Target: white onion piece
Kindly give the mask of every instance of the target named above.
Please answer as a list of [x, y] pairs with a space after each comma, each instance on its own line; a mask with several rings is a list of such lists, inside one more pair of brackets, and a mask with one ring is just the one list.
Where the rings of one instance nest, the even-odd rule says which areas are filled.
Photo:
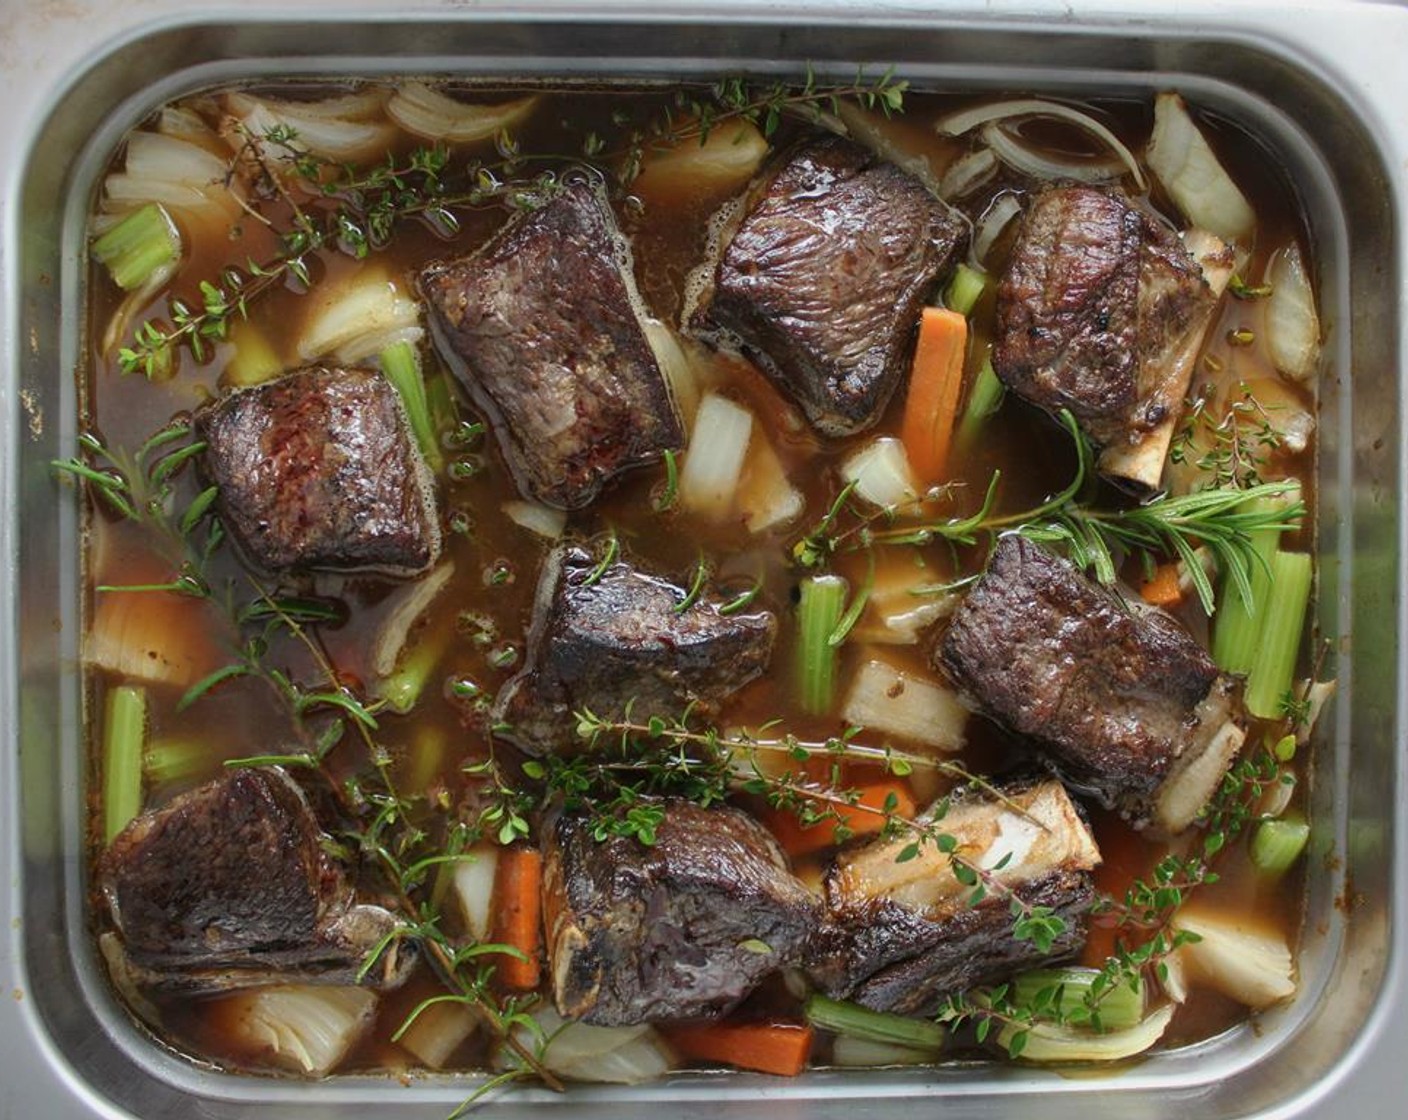
[[701, 400], [679, 480], [679, 497], [684, 508], [716, 518], [724, 517], [732, 510], [753, 428], [753, 416], [747, 409], [722, 396], [710, 393]]
[[186, 688], [218, 668], [223, 658], [218, 648], [222, 633], [206, 601], [164, 592], [143, 593], [114, 591], [99, 594], [83, 647], [84, 664], [129, 680]]
[[1272, 286], [1266, 309], [1267, 344], [1273, 362], [1282, 374], [1297, 381], [1306, 381], [1317, 369], [1320, 353], [1320, 326], [1313, 290], [1298, 246], [1293, 244], [1275, 254], [1267, 270], [1267, 280]]
[[[336, 161], [356, 164], [379, 159], [396, 137], [396, 126], [383, 119], [360, 119], [362, 106], [359, 100], [351, 106], [360, 116], [351, 118], [332, 114], [336, 106], [345, 104], [347, 99], [334, 99], [333, 106], [259, 99], [244, 93], [232, 93], [225, 96], [226, 110], [243, 125], [243, 131], [227, 137], [227, 142], [238, 152], [249, 139], [258, 146], [265, 159], [275, 164], [292, 160], [289, 148]], [[268, 132], [281, 126], [297, 134], [287, 145], [269, 144], [265, 138]]]
[[458, 101], [422, 82], [408, 81], [399, 85], [386, 106], [386, 114], [403, 129], [417, 137], [449, 143], [470, 143], [491, 138], [523, 121], [537, 106], [539, 98], [535, 95], [497, 104], [471, 104]]
[[907, 137], [906, 133], [912, 133], [918, 126], [897, 120], [880, 113], [866, 110], [853, 101], [842, 99], [837, 106], [837, 111], [850, 137], [882, 159], [899, 167], [919, 180], [932, 192], [943, 197], [940, 187], [940, 178], [935, 172], [932, 162], [912, 136]]
[[995, 176], [999, 165], [996, 155], [988, 148], [982, 148], [958, 158], [946, 171], [938, 186], [938, 195], [945, 200], [959, 200], [972, 193]]
[[466, 931], [477, 941], [488, 941], [490, 934], [491, 917], [493, 909], [493, 893], [498, 864], [499, 846], [482, 842], [474, 846], [467, 854], [470, 858], [457, 861], [453, 866], [452, 881]]
[[448, 1001], [427, 1006], [400, 1036], [398, 1044], [415, 1056], [422, 1064], [431, 1069], [442, 1069], [458, 1047], [464, 1043], [475, 1030], [477, 1019], [475, 1012], [465, 1004]]
[[317, 120], [366, 121], [378, 120], [393, 92], [384, 86], [367, 86], [358, 91], [310, 100], [263, 99], [268, 106], [276, 112]]
[[196, 214], [207, 213], [217, 217], [232, 213], [239, 204], [225, 184], [227, 163], [200, 144], [175, 136], [149, 132], [136, 132], [129, 136], [123, 172], [111, 174], [105, 179], [103, 208], [108, 211], [122, 213], [155, 202], [173, 210]]
[[840, 473], [846, 482], [855, 484], [855, 494], [877, 506], [889, 509], [915, 504], [919, 492], [902, 443], [899, 439], [891, 437], [879, 437], [850, 456], [841, 464]]
[[386, 677], [393, 673], [409, 638], [412, 627], [423, 617], [433, 601], [447, 585], [454, 572], [454, 563], [446, 561], [420, 579], [398, 591], [398, 600], [390, 606], [372, 644], [371, 667], [379, 677]]
[[332, 355], [342, 363], [355, 363], [379, 353], [396, 341], [417, 343], [425, 333], [419, 324], [419, 305], [379, 268], [361, 269], [342, 285], [309, 296], [310, 312], [296, 345], [298, 356], [306, 362]]
[[[656, 1080], [670, 1071], [674, 1064], [674, 1056], [658, 1033], [649, 1029], [608, 1052], [565, 1062], [557, 1059], [548, 1066], [563, 1077], [571, 1081], [635, 1085]], [[585, 1025], [575, 1024], [568, 1030], [580, 1030]]]
[[325, 1076], [342, 1060], [371, 1024], [378, 997], [366, 988], [320, 986], [291, 984], [255, 990], [231, 997], [235, 1030], [247, 1046], [258, 1049], [276, 1064], [314, 1076]]
[[[548, 1040], [542, 1055], [543, 1067], [569, 1080], [629, 1084], [656, 1079], [673, 1067], [674, 1059], [668, 1047], [653, 1028], [645, 1024], [619, 1027], [601, 1027], [563, 1019], [553, 1007], [545, 1005], [534, 1010], [533, 1016], [543, 1037]], [[531, 1051], [539, 1044], [539, 1034], [521, 1025], [514, 1029], [514, 1036]], [[503, 1047], [499, 1054], [499, 1063], [512, 1069], [519, 1061], [509, 1048]]]
[[1165, 91], [1156, 98], [1153, 129], [1146, 154], [1148, 166], [1191, 224], [1205, 228], [1227, 241], [1246, 240], [1255, 228], [1255, 214], [1245, 197], [1221, 165], [1178, 94]]
[[1198, 935], [1200, 940], [1185, 944], [1178, 950], [1193, 977], [1253, 1009], [1263, 1008], [1291, 996], [1295, 990], [1291, 952], [1283, 938], [1250, 927], [1226, 916], [1198, 912], [1185, 907], [1175, 917], [1176, 928]]
[[1052, 154], [1018, 137], [999, 124], [991, 124], [983, 127], [982, 134], [984, 140], [999, 159], [1013, 169], [1041, 181], [1072, 180], [1087, 183], [1103, 183], [1118, 179], [1124, 172], [1124, 166], [1116, 159], [1094, 159]]
[[965, 134], [978, 127], [1002, 121], [1013, 121], [1034, 117], [1053, 118], [1075, 126], [1095, 137], [1108, 147], [1133, 177], [1140, 191], [1147, 189], [1147, 183], [1138, 162], [1128, 148], [1104, 125], [1087, 113], [1063, 104], [1039, 99], [1017, 99], [981, 105], [951, 114], [937, 121], [935, 127], [941, 134], [955, 136]]
[[946, 750], [962, 748], [968, 713], [952, 691], [934, 682], [896, 669], [881, 660], [870, 660], [863, 665], [854, 678], [843, 708], [843, 716], [849, 724], [899, 736]]
[[503, 512], [520, 527], [547, 540], [554, 541], [561, 537], [566, 525], [567, 515], [565, 511], [549, 507], [536, 502], [520, 500], [506, 501], [502, 506]]
[[1021, 213], [1021, 204], [1015, 194], [1005, 193], [995, 199], [978, 221], [972, 245], [974, 259], [981, 264], [986, 264], [993, 246], [1007, 228], [1011, 221]]
[[684, 349], [685, 343], [669, 326], [657, 319], [644, 317], [641, 321], [642, 330], [668, 385], [673, 399], [687, 429], [693, 427], [702, 391], [698, 368]]
[[1304, 405], [1294, 388], [1281, 378], [1272, 376], [1250, 379], [1243, 383], [1245, 390], [1263, 411], [1265, 422], [1279, 435], [1281, 448], [1294, 455], [1308, 448], [1316, 426], [1316, 418]]
[[852, 1068], [871, 1068], [930, 1064], [935, 1061], [936, 1055], [932, 1052], [843, 1035], [833, 1040], [832, 1063], [837, 1066]]
[[791, 482], [778, 455], [770, 443], [760, 435], [751, 441], [748, 455], [740, 482], [737, 507], [743, 521], [749, 531], [756, 534], [791, 522], [803, 512], [805, 502], [802, 494]]
[[652, 195], [709, 192], [713, 193], [744, 186], [755, 172], [769, 150], [768, 144], [756, 126], [747, 120], [736, 118], [714, 124], [703, 143], [698, 137], [685, 138], [668, 147], [647, 148], [636, 184], [639, 189]]
[[1298, 697], [1309, 702], [1309, 709], [1305, 717], [1301, 722], [1296, 734], [1297, 746], [1303, 746], [1308, 743], [1327, 703], [1335, 695], [1337, 688], [1337, 680], [1312, 682], [1307, 680], [1301, 683], [1297, 690]]
[[[1172, 1004], [1157, 1008], [1132, 1028], [1101, 1033], [1085, 1028], [1075, 1028], [1046, 1023], [1036, 1023], [1027, 1028], [1027, 1041], [1020, 1054], [1023, 1060], [1039, 1062], [1104, 1062], [1121, 1060], [1140, 1054], [1155, 1044], [1162, 1036], [1173, 1016]], [[1010, 1026], [1004, 1029], [1000, 1037], [1005, 1045], [1017, 1029]]]

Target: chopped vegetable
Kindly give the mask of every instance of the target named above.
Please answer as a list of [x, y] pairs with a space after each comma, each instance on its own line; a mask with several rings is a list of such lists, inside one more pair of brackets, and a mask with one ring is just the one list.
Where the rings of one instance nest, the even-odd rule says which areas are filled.
[[1226, 241], [1246, 241], [1255, 227], [1255, 214], [1245, 197], [1221, 165], [1202, 132], [1194, 122], [1181, 96], [1171, 92], [1160, 93], [1155, 103], [1154, 126], [1147, 151], [1147, 161], [1150, 169], [1191, 224], [1207, 229]]
[[517, 949], [522, 956], [503, 954], [497, 958], [496, 978], [501, 987], [511, 991], [528, 992], [536, 990], [540, 982], [542, 937], [542, 855], [536, 847], [516, 845], [502, 849], [498, 858], [494, 887], [494, 911], [491, 918], [491, 941]]
[[814, 1033], [810, 1025], [787, 1023], [736, 1023], [721, 1022], [668, 1028], [665, 1035], [683, 1058], [699, 1061], [725, 1063], [739, 1068], [783, 1076], [797, 1076], [805, 1067], [811, 1051]]
[[407, 650], [412, 629], [425, 615], [430, 605], [448, 585], [454, 572], [454, 563], [446, 561], [420, 579], [398, 591], [396, 600], [389, 604], [387, 613], [372, 644], [371, 665], [373, 671], [378, 677], [385, 678], [391, 675]]
[[841, 99], [835, 106], [835, 110], [852, 139], [876, 154], [882, 159], [903, 169], [921, 182], [934, 194], [944, 197], [940, 187], [940, 178], [928, 153], [934, 144], [932, 135], [926, 135], [921, 127], [896, 115], [869, 110], [849, 99]]
[[1252, 837], [1250, 854], [1253, 864], [1261, 871], [1270, 875], [1284, 874], [1299, 859], [1305, 848], [1310, 833], [1309, 824], [1299, 817], [1286, 817], [1279, 819], [1264, 820], [1258, 823]]
[[1021, 205], [1016, 195], [1010, 192], [999, 195], [989, 206], [979, 220], [974, 236], [972, 247], [973, 258], [980, 263], [986, 263], [993, 247], [1012, 222], [1021, 212]]
[[143, 756], [143, 771], [147, 780], [154, 785], [159, 785], [189, 781], [202, 773], [212, 763], [209, 747], [202, 742], [183, 739], [162, 738], [148, 741]]
[[966, 455], [973, 446], [987, 419], [1000, 408], [1005, 392], [1003, 384], [996, 374], [990, 356], [985, 358], [970, 389], [962, 417], [959, 423], [955, 441], [959, 452]]
[[396, 126], [382, 116], [388, 95], [385, 89], [370, 87], [362, 92], [314, 101], [284, 101], [237, 92], [225, 95], [225, 106], [235, 124], [225, 137], [232, 150], [240, 155], [251, 144], [270, 165], [292, 165], [300, 154], [311, 154], [337, 163], [364, 164], [381, 158], [396, 140]]
[[913, 1049], [906, 1047], [875, 1042], [842, 1034], [834, 1040], [832, 1048], [832, 1064], [839, 1067], [854, 1068], [878, 1068], [929, 1064], [935, 1061], [935, 1054], [931, 1051]]
[[995, 176], [999, 165], [996, 155], [988, 148], [980, 148], [954, 161], [946, 170], [937, 191], [940, 198], [952, 201], [961, 200], [974, 192]]
[[777, 453], [770, 442], [759, 433], [752, 438], [739, 487], [738, 509], [744, 523], [750, 532], [755, 534], [786, 525], [796, 519], [805, 510], [804, 496], [792, 483]]
[[649, 196], [707, 193], [712, 194], [743, 187], [755, 173], [770, 148], [756, 125], [740, 116], [713, 123], [705, 139], [691, 135], [671, 145], [651, 145], [642, 160], [640, 173], [632, 187]]
[[993, 123], [983, 127], [981, 133], [983, 140], [1002, 163], [1021, 173], [1042, 182], [1076, 181], [1086, 183], [1107, 183], [1120, 179], [1127, 168], [1118, 158], [1073, 156], [1058, 154], [1023, 139], [1016, 126]]
[[1019, 1006], [1039, 1005], [1064, 1018], [1081, 1014], [1093, 1007], [1098, 1015], [1098, 1026], [1093, 1021], [1089, 1029], [1101, 1032], [1123, 1031], [1137, 1028], [1144, 1016], [1144, 995], [1143, 990], [1122, 982], [1105, 986], [1097, 998], [1090, 995], [1101, 973], [1098, 969], [1068, 967], [1034, 969], [1019, 974], [1010, 981], [1009, 996]]
[[719, 394], [709, 393], [701, 400], [680, 475], [679, 486], [681, 503], [687, 509], [715, 518], [722, 518], [732, 511], [753, 427], [753, 416], [747, 409]]
[[669, 386], [671, 396], [687, 429], [694, 427], [701, 397], [705, 387], [701, 367], [703, 363], [694, 361], [692, 344], [660, 320], [649, 318], [642, 321], [643, 333]]
[[567, 516], [565, 511], [546, 506], [540, 503], [522, 500], [513, 500], [504, 503], [503, 508], [504, 513], [519, 526], [549, 541], [555, 541], [561, 537], [566, 527]]
[[141, 592], [116, 590], [102, 593], [97, 600], [91, 625], [84, 643], [84, 662], [91, 667], [100, 668], [124, 679], [187, 688], [220, 666], [222, 656], [216, 645], [225, 631], [206, 601], [161, 591]]
[[301, 360], [310, 361], [330, 356], [343, 363], [355, 363], [391, 349], [397, 343], [416, 344], [425, 333], [419, 323], [420, 306], [382, 268], [373, 266], [360, 268], [344, 282], [309, 295], [310, 312], [295, 347]]
[[481, 843], [472, 848], [463, 859], [454, 862], [452, 874], [454, 890], [466, 932], [476, 941], [485, 942], [490, 940], [494, 900], [494, 887], [501, 848], [493, 844]]
[[227, 1005], [235, 1033], [278, 1065], [314, 1076], [324, 1076], [334, 1069], [372, 1024], [378, 996], [364, 988], [293, 984], [263, 988], [229, 997]]
[[885, 827], [887, 813], [902, 819], [913, 819], [918, 806], [903, 779], [884, 778], [858, 786], [857, 805], [827, 805], [835, 814], [835, 819], [825, 819], [810, 825], [803, 825], [794, 812], [786, 809], [771, 809], [764, 812], [762, 818], [787, 853], [795, 858], [820, 851], [837, 843], [837, 828], [844, 829], [843, 836], [869, 835], [881, 831]]
[[919, 492], [907, 458], [904, 443], [892, 437], [878, 437], [845, 459], [840, 468], [841, 477], [848, 483], [853, 483], [858, 496], [884, 509], [894, 509], [915, 504]]
[[122, 212], [154, 203], [182, 212], [230, 215], [238, 208], [238, 201], [226, 186], [228, 169], [225, 160], [200, 145], [177, 137], [139, 130], [128, 138], [123, 172], [111, 174], [104, 181], [104, 208], [110, 212]]
[[474, 1032], [478, 1019], [473, 1009], [464, 1003], [450, 998], [423, 1007], [399, 1033], [395, 1041], [413, 1055], [428, 1068], [437, 1070], [445, 1067], [454, 1053]]
[[1173, 1017], [1173, 1005], [1166, 1005], [1153, 1011], [1137, 1025], [1126, 1029], [1101, 1033], [1085, 1029], [1039, 1022], [1029, 1026], [1006, 1025], [999, 1035], [999, 1044], [1010, 1049], [1019, 1030], [1025, 1033], [1025, 1041], [1019, 1052], [1022, 1059], [1038, 1062], [1103, 1062], [1123, 1060], [1141, 1053], [1153, 1046], [1163, 1035]]
[[263, 383], [277, 376], [285, 370], [286, 364], [275, 351], [263, 331], [249, 320], [239, 319], [231, 324], [229, 337], [232, 353], [221, 375], [221, 382], [233, 388], [247, 387]]
[[798, 613], [799, 636], [797, 658], [797, 675], [801, 707], [810, 714], [822, 715], [830, 710], [834, 695], [836, 671], [839, 651], [830, 640], [845, 610], [847, 584], [842, 578], [832, 575], [824, 575], [801, 580]]
[[[1139, 190], [1146, 189], [1145, 178], [1137, 160], [1125, 145], [1106, 127], [1089, 114], [1060, 103], [1038, 99], [1015, 99], [981, 105], [947, 115], [936, 122], [935, 127], [941, 134], [954, 136], [963, 135], [977, 128], [984, 127], [984, 138], [991, 142], [987, 127], [996, 124], [1014, 124], [1030, 118], [1051, 118], [1075, 126], [1094, 137], [1113, 152], [1119, 163], [1132, 175]], [[1054, 161], [1046, 177], [1083, 178], [1078, 161], [1061, 161], [1058, 166]], [[1004, 132], [1014, 146], [1005, 156], [1001, 150], [996, 154], [1005, 161], [1019, 143]], [[1032, 153], [1027, 150], [1018, 153], [1019, 160]], [[1028, 168], [1013, 164], [1020, 171]]]
[[94, 241], [91, 250], [94, 259], [107, 267], [114, 282], [125, 291], [148, 287], [155, 291], [172, 275], [181, 255], [182, 245], [179, 231], [166, 210], [158, 203], [149, 203], [124, 216]]
[[943, 481], [962, 387], [968, 335], [968, 323], [964, 316], [948, 309], [926, 307], [923, 311], [900, 432], [909, 463], [922, 487]]
[[540, 99], [533, 95], [497, 104], [470, 104], [458, 101], [420, 81], [407, 81], [399, 84], [385, 107], [386, 114], [406, 131], [416, 136], [449, 144], [470, 143], [493, 138], [503, 131], [521, 124], [535, 109]]
[[981, 271], [961, 263], [957, 268], [944, 296], [944, 303], [951, 310], [968, 317], [987, 289], [987, 275]]
[[875, 1043], [893, 1045], [928, 1053], [931, 1057], [943, 1049], [948, 1032], [937, 1022], [871, 1010], [856, 1004], [836, 1000], [814, 993], [804, 1004], [804, 1014], [811, 1025], [842, 1035]]
[[1186, 905], [1176, 915], [1176, 928], [1196, 936], [1197, 940], [1184, 944], [1178, 950], [1192, 976], [1251, 1008], [1263, 1008], [1288, 997], [1295, 992], [1290, 951], [1285, 941], [1277, 936], [1247, 927], [1235, 919], [1201, 912]]
[[[605, 1027], [564, 1020], [551, 1006], [542, 1006], [532, 1013], [547, 1044], [541, 1053], [544, 1068], [566, 1079], [583, 1082], [635, 1084], [656, 1079], [671, 1069], [675, 1062], [674, 1055], [658, 1031], [647, 1025]], [[513, 1034], [530, 1052], [538, 1046], [538, 1032], [519, 1026]], [[517, 1057], [505, 1049], [500, 1056], [501, 1063], [517, 1065]]]
[[439, 440], [430, 411], [418, 353], [412, 341], [402, 338], [381, 351], [379, 360], [382, 371], [396, 389], [401, 400], [412, 432], [423, 457], [432, 471], [437, 472], [443, 467], [443, 457]]
[[1140, 595], [1146, 603], [1166, 609], [1172, 609], [1183, 601], [1184, 595], [1179, 562], [1168, 562], [1158, 566], [1151, 577], [1145, 580], [1140, 587]]
[[146, 735], [147, 707], [145, 689], [124, 685], [112, 689], [107, 698], [104, 725], [103, 783], [103, 816], [105, 841], [109, 843], [141, 812], [143, 796], [143, 757]]
[[[1213, 633], [1211, 651], [1214, 661], [1223, 671], [1246, 674], [1255, 662], [1269, 608], [1272, 558], [1276, 554], [1280, 531], [1275, 529], [1257, 529], [1248, 534], [1254, 555], [1247, 567], [1251, 596], [1250, 610], [1229, 575], [1223, 579]], [[1267, 513], [1283, 508], [1300, 498], [1297, 490], [1284, 495], [1276, 495], [1255, 499], [1246, 504], [1249, 513]]]
[[1294, 669], [1301, 645], [1301, 639], [1313, 576], [1312, 558], [1307, 554], [1277, 551], [1272, 558], [1265, 617], [1252, 666], [1248, 674], [1245, 701], [1248, 711], [1259, 718], [1270, 719], [1280, 715], [1283, 699], [1290, 694]]
[[1293, 243], [1274, 255], [1267, 271], [1267, 280], [1272, 290], [1267, 304], [1265, 326], [1268, 350], [1279, 372], [1296, 381], [1303, 382], [1310, 378], [1317, 368], [1320, 354], [1320, 326], [1313, 290], [1298, 246]]
[[898, 670], [882, 661], [873, 659], [867, 661], [856, 674], [841, 712], [848, 724], [910, 739], [949, 751], [963, 747], [968, 712], [952, 690], [931, 680]]

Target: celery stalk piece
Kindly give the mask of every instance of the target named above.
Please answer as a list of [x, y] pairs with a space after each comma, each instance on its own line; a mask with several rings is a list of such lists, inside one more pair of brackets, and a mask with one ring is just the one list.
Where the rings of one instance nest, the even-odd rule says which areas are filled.
[[814, 994], [807, 999], [804, 1009], [805, 1018], [814, 1026], [845, 1036], [932, 1053], [940, 1051], [945, 1046], [946, 1030], [933, 1020], [915, 1019], [895, 1014], [871, 1010], [852, 1003], [840, 1001]]
[[1096, 996], [1090, 994], [1099, 974], [1098, 970], [1071, 967], [1033, 969], [1012, 978], [1009, 995], [1018, 1006], [1037, 1004], [1059, 1013], [1064, 1021], [1088, 1008], [1098, 1013], [1098, 1029], [1102, 1031], [1119, 1031], [1136, 1027], [1144, 1017], [1145, 999], [1142, 988], [1136, 988], [1127, 983], [1112, 983]]
[[429, 406], [426, 389], [417, 352], [411, 343], [403, 341], [392, 344], [380, 354], [380, 364], [383, 372], [400, 394], [415, 439], [430, 469], [437, 473], [443, 468], [443, 458]]
[[390, 710], [398, 714], [407, 714], [415, 706], [440, 660], [447, 642], [443, 633], [428, 633], [402, 658], [401, 664], [378, 686], [377, 691]]
[[102, 792], [105, 842], [109, 843], [141, 812], [143, 792], [143, 757], [146, 729], [146, 693], [142, 687], [124, 685], [113, 689], [107, 696], [104, 726], [104, 758]]
[[1291, 691], [1293, 674], [1299, 650], [1313, 576], [1312, 559], [1308, 554], [1277, 551], [1272, 558], [1265, 619], [1253, 663], [1248, 674], [1245, 700], [1247, 711], [1260, 719], [1272, 719], [1280, 715], [1281, 700]]
[[178, 229], [167, 211], [160, 204], [150, 203], [126, 215], [92, 243], [91, 252], [94, 259], [107, 267], [114, 282], [126, 292], [150, 284], [159, 285], [171, 274], [181, 255], [181, 237]]
[[985, 358], [972, 384], [956, 434], [956, 445], [961, 455], [973, 445], [987, 419], [999, 409], [1004, 396], [1004, 386], [996, 374], [990, 356]]
[[1284, 818], [1260, 821], [1252, 837], [1250, 855], [1254, 866], [1262, 872], [1273, 875], [1283, 874], [1293, 865], [1303, 852], [1309, 837], [1309, 825], [1301, 818], [1288, 816]]
[[834, 698], [838, 651], [829, 641], [843, 614], [847, 589], [846, 582], [838, 576], [824, 575], [802, 580], [800, 587], [798, 665], [798, 675], [800, 698], [803, 709], [811, 714], [824, 715], [831, 709]]
[[944, 296], [944, 303], [951, 310], [968, 317], [986, 290], [987, 278], [984, 273], [965, 264], [960, 264], [957, 268]]
[[208, 747], [197, 741], [181, 739], [163, 738], [153, 740], [145, 746], [143, 753], [143, 768], [146, 779], [153, 784], [187, 781], [199, 775], [212, 764]]
[[[1279, 541], [1280, 529], [1262, 529], [1248, 533], [1255, 555], [1248, 568], [1252, 602], [1250, 611], [1229, 577], [1224, 576], [1213, 630], [1212, 653], [1214, 661], [1224, 672], [1247, 674], [1251, 670], [1262, 642], [1270, 597], [1271, 563]], [[1299, 499], [1298, 489], [1287, 494], [1259, 499], [1247, 505], [1247, 512], [1269, 512], [1281, 509]]]

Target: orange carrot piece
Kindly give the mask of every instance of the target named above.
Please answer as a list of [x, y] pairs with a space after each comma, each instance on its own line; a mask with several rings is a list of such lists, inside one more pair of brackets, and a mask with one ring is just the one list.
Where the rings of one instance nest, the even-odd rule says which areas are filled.
[[710, 1023], [698, 1025], [665, 1028], [667, 1040], [683, 1058], [694, 1060], [725, 1063], [744, 1069], [784, 1076], [796, 1076], [804, 1069], [811, 1052], [814, 1033], [811, 1025], [792, 1023]]
[[1142, 598], [1151, 605], [1167, 608], [1175, 607], [1183, 600], [1183, 594], [1180, 584], [1179, 566], [1175, 563], [1167, 563], [1158, 566], [1152, 576], [1142, 584], [1140, 591]]
[[945, 308], [925, 307], [923, 311], [900, 431], [900, 437], [917, 480], [924, 487], [943, 481], [961, 392], [967, 347], [968, 321], [963, 315]]
[[496, 979], [500, 988], [515, 992], [529, 992], [538, 989], [541, 977], [542, 910], [542, 857], [537, 848], [523, 846], [503, 848], [498, 857], [493, 893], [494, 910], [491, 920], [490, 940], [520, 950], [525, 959], [506, 954], [496, 957]]
[[[885, 778], [860, 786], [859, 806], [833, 806], [841, 823], [854, 835], [864, 835], [880, 831], [884, 827], [886, 802], [894, 796], [894, 814], [912, 820], [917, 810], [917, 804], [907, 784], [899, 779]], [[830, 818], [805, 827], [793, 812], [783, 809], [767, 809], [762, 818], [789, 856], [796, 858], [818, 851], [834, 843], [837, 821]]]

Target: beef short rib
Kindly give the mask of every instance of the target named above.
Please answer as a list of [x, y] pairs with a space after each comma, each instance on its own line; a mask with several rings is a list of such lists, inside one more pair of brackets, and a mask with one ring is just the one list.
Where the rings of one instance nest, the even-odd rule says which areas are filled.
[[848, 141], [830, 138], [801, 145], [781, 160], [745, 202], [741, 219], [713, 268], [711, 286], [692, 315], [690, 325], [704, 335], [734, 340], [804, 412], [818, 430], [827, 435], [848, 435], [874, 425], [904, 375], [911, 354], [922, 304], [951, 260], [962, 236], [962, 224], [916, 178]]
[[626, 245], [605, 202], [593, 188], [580, 184], [568, 187], [540, 208], [517, 216], [488, 244], [471, 256], [429, 266], [420, 274], [420, 289], [429, 306], [432, 331], [440, 351], [479, 408], [490, 418], [496, 439], [524, 495], [567, 510], [586, 506], [613, 475], [683, 447], [683, 429], [662, 373], [644, 333]]
[[706, 593], [682, 610], [688, 594], [679, 586], [618, 560], [599, 571], [596, 561], [580, 547], [562, 546], [549, 555], [539, 578], [525, 668], [501, 689], [494, 712], [506, 738], [533, 755], [578, 747], [575, 712], [586, 707], [602, 718], [618, 719], [630, 708], [633, 720], [677, 716], [688, 707], [703, 715], [714, 713], [725, 698], [761, 674], [769, 662], [777, 624], [771, 612], [723, 615], [718, 601]]
[[[1153, 814], [1171, 832], [1187, 824], [1160, 810], [1167, 782], [1210, 751], [1236, 750], [1224, 729], [1231, 722], [1239, 691], [1175, 619], [1163, 611], [1130, 601], [1090, 580], [1069, 563], [1017, 534], [1001, 537], [986, 570], [956, 610], [933, 658], [982, 709], [1009, 729], [1034, 741], [1065, 780], [1142, 824]], [[1225, 763], [1212, 776], [1213, 787], [1220, 778]]]
[[[100, 862], [100, 882], [132, 974], [144, 985], [166, 991], [218, 991], [276, 982], [353, 983], [368, 954], [398, 922], [381, 907], [358, 905], [339, 865], [323, 849], [324, 836], [300, 789], [276, 767], [233, 771], [174, 800], [164, 808], [138, 817], [114, 841]], [[393, 946], [360, 983], [387, 988], [403, 981], [415, 956]]]
[[702, 808], [690, 802], [667, 799], [650, 847], [629, 836], [594, 840], [592, 822], [583, 816], [565, 813], [546, 832], [544, 898], [552, 993], [562, 1015], [601, 1025], [621, 1025], [722, 1014], [748, 994], [767, 973], [796, 963], [813, 928], [819, 902], [790, 872], [780, 847], [761, 823], [729, 806]]
[[218, 513], [249, 559], [267, 571], [318, 569], [383, 571], [414, 575], [432, 566], [441, 547], [433, 482], [411, 434], [396, 389], [380, 374], [372, 370], [308, 367], [259, 385], [227, 394], [196, 414], [198, 432], [208, 445], [202, 459], [203, 471], [219, 488]]
[[[998, 290], [993, 365], [1000, 379], [1022, 397], [1053, 414], [1066, 408], [1099, 445], [1135, 443], [1169, 419], [1170, 409], [1181, 403], [1190, 370], [1176, 360], [1191, 332], [1201, 335], [1215, 302], [1198, 263], [1170, 229], [1138, 209], [1117, 192], [1086, 186], [1061, 186], [1045, 190], [1031, 202]], [[1184, 383], [1167, 393], [1163, 380], [1180, 375]]]
[[[1094, 896], [1092, 871], [1101, 858], [1084, 818], [1057, 781], [1007, 785], [997, 798], [968, 791], [954, 795], [943, 816], [926, 815], [922, 820], [954, 839], [956, 856], [989, 873], [1001, 885], [974, 904], [971, 889], [958, 880], [949, 858], [935, 843], [923, 843], [914, 858], [898, 858], [913, 837], [875, 841], [842, 852], [826, 881], [828, 913], [808, 948], [808, 970], [828, 993], [875, 1009], [908, 1014], [930, 1013], [944, 996], [1076, 953], [1085, 941], [1085, 915]], [[1066, 925], [1047, 950], [1014, 936], [1011, 902], [1014, 897], [1027, 905], [1049, 907]]]

